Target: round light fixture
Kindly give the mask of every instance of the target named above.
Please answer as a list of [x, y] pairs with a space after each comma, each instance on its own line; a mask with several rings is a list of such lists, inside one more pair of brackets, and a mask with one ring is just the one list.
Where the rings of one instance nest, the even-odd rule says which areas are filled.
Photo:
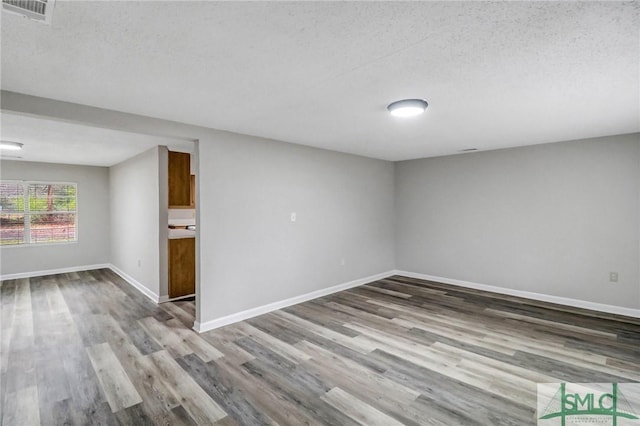
[[23, 146], [23, 144], [22, 143], [6, 141], [0, 141], [0, 149], [7, 150], [21, 150]]
[[388, 105], [387, 108], [391, 115], [399, 117], [410, 117], [419, 115], [423, 113], [427, 108], [428, 104], [425, 100], [421, 99], [407, 99], [394, 102]]

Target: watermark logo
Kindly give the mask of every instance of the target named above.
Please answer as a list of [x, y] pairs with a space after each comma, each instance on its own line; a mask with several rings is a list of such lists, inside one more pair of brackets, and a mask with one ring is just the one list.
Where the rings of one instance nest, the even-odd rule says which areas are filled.
[[550, 383], [548, 384], [538, 384], [538, 398], [537, 417], [539, 426], [600, 425], [625, 426], [640, 426], [640, 412], [637, 407], [640, 400], [640, 383], [597, 383], [587, 384], [565, 383]]

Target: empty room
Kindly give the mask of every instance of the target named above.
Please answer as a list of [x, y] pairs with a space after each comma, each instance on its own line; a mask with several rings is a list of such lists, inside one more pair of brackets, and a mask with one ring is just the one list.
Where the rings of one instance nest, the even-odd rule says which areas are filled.
[[3, 0], [1, 17], [0, 270], [0, 424], [15, 426], [57, 425], [492, 425], [640, 425], [640, 2], [551, 2], [113, 1]]

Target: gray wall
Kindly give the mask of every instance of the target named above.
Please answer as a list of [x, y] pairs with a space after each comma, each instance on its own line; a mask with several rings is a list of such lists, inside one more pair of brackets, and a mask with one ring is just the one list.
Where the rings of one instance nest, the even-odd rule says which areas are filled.
[[[202, 322], [212, 319], [394, 269], [393, 190], [394, 169], [393, 163], [239, 135], [228, 135], [215, 141], [199, 141], [200, 166], [199, 223], [200, 230]], [[290, 212], [297, 212], [297, 222], [290, 222]]]
[[160, 147], [155, 147], [132, 158], [109, 168], [110, 220], [111, 240], [110, 263], [140, 283], [157, 298], [160, 292], [160, 246], [159, 227], [160, 193], [159, 179]]
[[[640, 308], [640, 138], [634, 134], [401, 162], [396, 164], [396, 221], [397, 267], [401, 270], [519, 290], [632, 308]], [[619, 283], [609, 283], [609, 271], [619, 272]]]
[[[146, 117], [3, 91], [1, 97], [3, 110], [146, 134], [197, 140], [196, 190], [197, 248], [200, 260], [197, 273], [197, 321], [204, 322], [242, 311], [390, 270], [394, 268], [393, 195], [393, 163], [342, 154]], [[291, 211], [298, 212], [298, 221], [292, 224], [288, 218]], [[120, 243], [112, 241], [113, 255]], [[342, 267], [339, 262], [344, 256], [346, 264]]]
[[[640, 306], [639, 270], [640, 254], [638, 200], [640, 196], [638, 135], [538, 146], [397, 163], [395, 179], [397, 251], [394, 247], [394, 164], [183, 124], [2, 91], [2, 108], [11, 111], [147, 134], [198, 140], [197, 187], [198, 254], [198, 321], [202, 322], [394, 268], [394, 251], [397, 255], [396, 266], [409, 271], [633, 308]], [[620, 283], [608, 284], [608, 271], [619, 271]], [[290, 211], [298, 212], [298, 222], [289, 222]], [[347, 265], [338, 264], [344, 256]]]
[[109, 263], [109, 186], [108, 169], [103, 167], [76, 166], [18, 161], [0, 161], [0, 178], [7, 180], [27, 180], [77, 183], [78, 205], [78, 242], [49, 245], [25, 245], [0, 248], [0, 275], [17, 274], [56, 269], [62, 269], [104, 264]]

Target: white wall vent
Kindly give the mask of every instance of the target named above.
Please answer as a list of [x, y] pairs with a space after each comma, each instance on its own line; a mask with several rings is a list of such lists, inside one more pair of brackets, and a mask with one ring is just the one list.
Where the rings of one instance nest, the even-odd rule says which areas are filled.
[[55, 0], [2, 0], [3, 10], [12, 13], [20, 15], [29, 19], [48, 24], [52, 23], [51, 22]]

